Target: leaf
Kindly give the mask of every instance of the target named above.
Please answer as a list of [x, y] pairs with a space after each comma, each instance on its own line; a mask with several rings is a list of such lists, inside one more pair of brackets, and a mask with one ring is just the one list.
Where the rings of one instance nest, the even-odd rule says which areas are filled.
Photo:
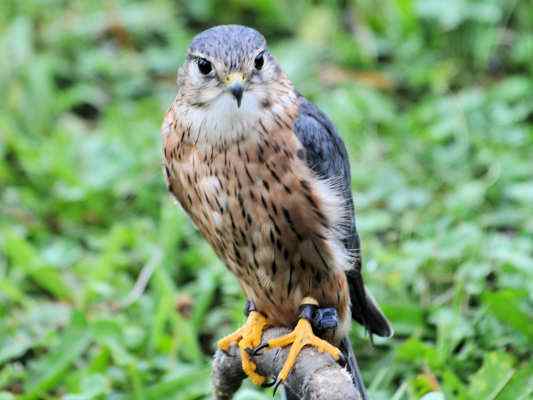
[[73, 315], [71, 323], [65, 330], [61, 336], [60, 344], [56, 348], [50, 349], [50, 352], [40, 359], [38, 367], [29, 378], [25, 388], [25, 394], [22, 399], [27, 400], [40, 398], [44, 397], [44, 394], [60, 381], [72, 363], [84, 353], [90, 343], [91, 337], [90, 331], [87, 328], [87, 324], [82, 314], [78, 312]]
[[439, 355], [434, 347], [415, 338], [411, 338], [396, 348], [396, 356], [397, 360], [411, 363], [415, 363], [420, 365], [424, 363], [430, 363], [434, 364], [439, 362]]
[[502, 390], [495, 398], [498, 400], [522, 400], [531, 399], [533, 392], [533, 363], [529, 361], [517, 371], [515, 373], [512, 378]]
[[[187, 371], [180, 371], [179, 376], [168, 378], [156, 384], [145, 389], [145, 398], [150, 399], [157, 400], [165, 398], [172, 398], [178, 394], [180, 394], [194, 383], [199, 383], [206, 382], [210, 375], [210, 371], [207, 369], [198, 369], [192, 368]], [[206, 386], [206, 392], [210, 389]]]
[[11, 337], [9, 337], [4, 340], [0, 340], [2, 346], [0, 349], [0, 364], [6, 361], [17, 357], [22, 355], [29, 349], [33, 346], [33, 342], [31, 337], [26, 332], [22, 331]]
[[115, 363], [120, 366], [126, 366], [134, 364], [139, 362], [125, 349], [124, 329], [118, 321], [112, 319], [108, 320], [102, 319], [90, 323], [89, 327], [91, 334], [95, 341], [105, 348], [109, 349]]
[[107, 377], [101, 374], [93, 374], [89, 375], [82, 375], [79, 384], [81, 390], [74, 393], [66, 394], [61, 400], [82, 400], [99, 399], [103, 396], [109, 392], [109, 383], [110, 377]]
[[412, 333], [424, 325], [424, 316], [422, 311], [418, 305], [410, 304], [405, 301], [396, 303], [381, 303], [382, 309], [389, 319], [394, 327], [395, 332], [403, 334]]
[[37, 285], [53, 294], [57, 299], [64, 300], [68, 300], [73, 297], [71, 290], [65, 281], [59, 270], [49, 265], [43, 264], [36, 250], [30, 243], [13, 232], [7, 231], [5, 237], [5, 252], [15, 266], [28, 275]]
[[501, 391], [508, 383], [514, 375], [514, 370], [512, 366], [512, 357], [504, 353], [498, 352], [492, 352], [486, 354], [481, 368], [471, 377], [468, 391], [472, 398], [476, 398], [488, 400], [494, 400]]
[[529, 341], [533, 343], [533, 323], [531, 313], [526, 311], [527, 304], [526, 303], [527, 295], [526, 291], [508, 289], [495, 292], [485, 292], [482, 296], [483, 302], [488, 305], [488, 309], [498, 320], [512, 328], [522, 333]]
[[529, 182], [518, 183], [511, 185], [506, 188], [506, 192], [507, 196], [516, 201], [521, 202], [525, 204], [533, 204], [533, 181]]

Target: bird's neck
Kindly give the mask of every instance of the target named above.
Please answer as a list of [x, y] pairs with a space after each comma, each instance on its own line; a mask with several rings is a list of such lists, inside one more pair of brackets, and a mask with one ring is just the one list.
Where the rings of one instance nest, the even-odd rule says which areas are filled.
[[261, 99], [249, 98], [244, 97], [241, 107], [236, 107], [231, 98], [223, 99], [201, 108], [181, 103], [177, 97], [174, 109], [175, 117], [190, 133], [184, 136], [183, 141], [198, 147], [224, 149], [244, 140], [248, 141], [267, 136], [277, 129], [291, 129], [298, 113], [299, 102], [297, 94], [291, 85], [277, 84], [271, 94]]

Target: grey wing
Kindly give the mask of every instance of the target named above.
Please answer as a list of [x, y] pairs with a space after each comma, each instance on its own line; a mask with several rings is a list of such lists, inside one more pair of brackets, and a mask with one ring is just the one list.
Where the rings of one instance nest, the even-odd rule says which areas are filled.
[[352, 268], [347, 269], [346, 273], [349, 286], [352, 306], [352, 317], [367, 328], [370, 333], [388, 337], [392, 334], [392, 329], [388, 321], [365, 289], [361, 272], [361, 261], [360, 240], [357, 232], [351, 185], [351, 176], [349, 160], [345, 145], [330, 120], [313, 104], [300, 95], [299, 115], [295, 122], [294, 129], [296, 135], [306, 151], [306, 163], [315, 173], [319, 179], [335, 178], [339, 183], [351, 220], [349, 231], [344, 236], [343, 241], [344, 245], [349, 252], [355, 255]]

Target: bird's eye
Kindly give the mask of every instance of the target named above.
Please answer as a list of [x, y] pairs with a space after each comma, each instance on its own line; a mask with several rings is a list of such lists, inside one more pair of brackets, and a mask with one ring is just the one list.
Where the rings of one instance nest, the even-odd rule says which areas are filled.
[[212, 63], [207, 60], [199, 57], [197, 63], [199, 71], [203, 74], [206, 75], [210, 73], [212, 69]]
[[264, 64], [264, 52], [262, 52], [256, 56], [254, 63], [255, 67], [257, 70], [261, 70]]

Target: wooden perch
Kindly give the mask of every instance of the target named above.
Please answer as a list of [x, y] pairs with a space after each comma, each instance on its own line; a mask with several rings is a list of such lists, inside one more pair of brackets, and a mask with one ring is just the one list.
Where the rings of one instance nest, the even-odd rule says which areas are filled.
[[[347, 370], [334, 361], [330, 355], [322, 353], [311, 347], [305, 347], [300, 354], [296, 363], [285, 384], [287, 390], [296, 398], [304, 400], [362, 400], [353, 383], [351, 376]], [[215, 400], [230, 400], [246, 377], [241, 367], [241, 358], [237, 347], [232, 345], [227, 354], [219, 350], [215, 354], [213, 364], [213, 394]], [[259, 355], [254, 357], [254, 361], [257, 365], [257, 372], [264, 376], [271, 377], [277, 376], [285, 361], [289, 351], [289, 347], [281, 349], [265, 350]], [[272, 338], [281, 336], [289, 332], [286, 328], [273, 327], [266, 330], [263, 335], [263, 344]]]

